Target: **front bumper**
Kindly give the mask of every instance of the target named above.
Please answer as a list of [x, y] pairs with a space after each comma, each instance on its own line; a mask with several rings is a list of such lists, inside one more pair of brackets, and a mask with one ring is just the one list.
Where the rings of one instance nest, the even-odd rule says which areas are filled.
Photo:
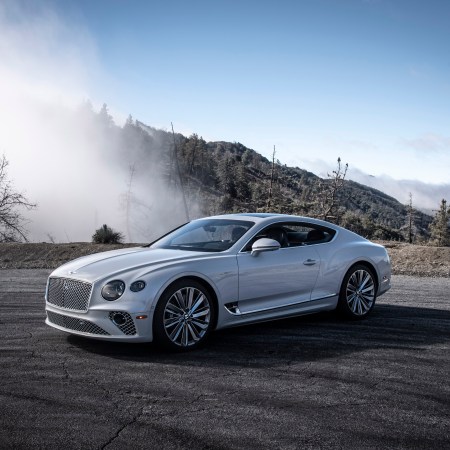
[[89, 310], [85, 313], [80, 313], [54, 307], [54, 306], [46, 302], [46, 324], [56, 329], [72, 334], [100, 340], [123, 342], [151, 342], [153, 339], [151, 322], [152, 324], [152, 319], [151, 315], [145, 312], [130, 312], [113, 309], [109, 311], [105, 310]]
[[391, 274], [387, 275], [385, 275], [381, 280], [377, 296], [379, 296], [387, 292], [391, 287]]

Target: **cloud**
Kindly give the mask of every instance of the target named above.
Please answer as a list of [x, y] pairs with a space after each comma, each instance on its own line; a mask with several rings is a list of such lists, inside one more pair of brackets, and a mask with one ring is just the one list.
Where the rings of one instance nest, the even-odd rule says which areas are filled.
[[397, 180], [385, 175], [380, 176], [376, 176], [369, 175], [357, 169], [351, 169], [349, 172], [349, 178], [354, 181], [377, 189], [395, 198], [400, 202], [408, 205], [411, 193], [413, 206], [429, 214], [434, 215], [433, 210], [437, 209], [442, 198], [450, 199], [450, 184], [436, 184], [426, 183], [415, 180]]
[[431, 133], [427, 133], [413, 139], [403, 139], [402, 144], [417, 151], [421, 152], [425, 151], [432, 152], [445, 152], [450, 151], [450, 137], [444, 136], [437, 134]]
[[[46, 2], [38, 2], [34, 3], [19, 1], [8, 1], [0, 3], [0, 21], [2, 33], [2, 38], [0, 42], [0, 66], [3, 86], [46, 101], [53, 100], [72, 103], [87, 93], [88, 81], [94, 72], [99, 69], [96, 57], [96, 50], [94, 42], [87, 30], [73, 24], [66, 23], [52, 10], [46, 7]], [[8, 84], [4, 83], [5, 77]]]

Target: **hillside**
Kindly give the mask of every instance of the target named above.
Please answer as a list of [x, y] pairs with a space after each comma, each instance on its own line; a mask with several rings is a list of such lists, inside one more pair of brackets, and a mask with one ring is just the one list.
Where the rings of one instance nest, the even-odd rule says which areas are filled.
[[[179, 153], [185, 187], [189, 193], [198, 192], [201, 196], [205, 215], [219, 212], [266, 211], [310, 216], [322, 218], [321, 202], [334, 180], [324, 180], [310, 172], [297, 167], [289, 167], [277, 161], [272, 170], [272, 163], [261, 155], [239, 143], [215, 142], [204, 143], [195, 135], [188, 138], [181, 138]], [[327, 220], [335, 222], [369, 238], [404, 240], [408, 213], [407, 207], [381, 191], [345, 179], [341, 190], [336, 195], [336, 205], [331, 216], [326, 217]], [[414, 233], [417, 240], [425, 239], [428, 234], [428, 227], [431, 222], [431, 217], [419, 211], [414, 211]], [[273, 169], [273, 189], [269, 208], [269, 187]], [[199, 160], [200, 164], [191, 163]]]
[[[405, 239], [408, 217], [407, 207], [383, 192], [346, 179], [336, 196], [336, 204], [329, 216], [323, 217], [323, 203], [333, 182], [332, 178], [324, 180], [312, 173], [297, 167], [289, 167], [276, 160], [274, 164], [262, 155], [238, 142], [207, 142], [196, 134], [186, 137], [180, 134], [174, 135], [130, 120], [124, 128], [129, 138], [133, 137], [133, 143], [139, 135], [141, 141], [147, 148], [147, 158], [152, 158], [170, 190], [185, 193], [187, 208], [197, 216], [233, 212], [266, 211], [318, 217], [340, 224], [368, 238], [396, 240], [400, 241]], [[419, 211], [413, 211], [413, 233], [415, 241], [419, 242], [427, 239], [431, 217]], [[144, 134], [147, 141], [142, 141]]]
[[[133, 246], [138, 244], [120, 245], [91, 244], [87, 243], [55, 244], [43, 243], [38, 244], [30, 243], [0, 243], [0, 269], [54, 269], [66, 262], [76, 258], [94, 253]], [[394, 275], [409, 275], [431, 277], [450, 277], [450, 247], [433, 247], [391, 242], [378, 242], [386, 246], [391, 259]]]
[[[112, 178], [116, 186], [127, 186], [120, 194], [117, 189], [95, 199], [98, 205], [108, 204], [122, 216], [120, 230], [129, 242], [146, 242], [190, 219], [213, 214], [237, 212], [267, 212], [284, 213], [322, 218], [350, 229], [368, 238], [403, 241], [407, 233], [408, 211], [406, 206], [380, 191], [345, 179], [339, 188], [333, 193], [334, 178], [324, 179], [298, 167], [289, 167], [278, 161], [270, 161], [262, 155], [238, 142], [207, 142], [196, 134], [188, 137], [151, 127], [129, 117], [123, 127], [115, 125], [105, 106], [98, 114], [88, 105], [74, 113], [73, 122], [84, 124], [79, 130], [97, 144], [91, 148], [103, 169], [103, 183], [108, 184]], [[428, 239], [428, 226], [433, 218], [415, 210], [412, 229], [415, 243], [424, 242]], [[80, 155], [80, 173], [84, 173], [84, 160]], [[91, 170], [86, 178], [96, 179], [95, 170]], [[83, 177], [77, 182], [85, 183]], [[83, 215], [79, 212], [75, 220]]]

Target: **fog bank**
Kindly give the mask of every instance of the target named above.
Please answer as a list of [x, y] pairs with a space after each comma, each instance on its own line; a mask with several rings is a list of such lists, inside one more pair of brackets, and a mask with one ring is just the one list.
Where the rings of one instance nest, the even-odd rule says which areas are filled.
[[[30, 222], [27, 226], [30, 241], [90, 241], [95, 229], [105, 223], [126, 235], [126, 239], [136, 242], [145, 242], [184, 220], [183, 214], [179, 217], [177, 205], [179, 200], [158, 182], [157, 172], [142, 164], [142, 151], [157, 153], [160, 143], [157, 139], [150, 140], [145, 150], [124, 140], [122, 129], [107, 121], [113, 118], [97, 115], [100, 105], [96, 104], [93, 112], [86, 100], [89, 96], [90, 80], [101, 76], [95, 46], [87, 31], [62, 22], [56, 14], [45, 8], [45, 3], [7, 1], [0, 3], [0, 27], [2, 34], [0, 51], [0, 154], [5, 154], [9, 162], [9, 176], [16, 189], [24, 193], [29, 200], [38, 204], [37, 210], [23, 213]], [[130, 177], [130, 167], [134, 167], [132, 181]], [[115, 121], [125, 117], [115, 114]], [[157, 226], [149, 227], [156, 222]]]

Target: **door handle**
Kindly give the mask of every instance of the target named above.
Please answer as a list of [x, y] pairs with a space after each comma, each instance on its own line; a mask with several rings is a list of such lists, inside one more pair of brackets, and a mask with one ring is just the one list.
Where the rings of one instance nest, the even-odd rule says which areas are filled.
[[303, 262], [304, 265], [312, 266], [310, 265], [315, 265], [317, 262], [318, 261], [311, 259], [309, 259]]

